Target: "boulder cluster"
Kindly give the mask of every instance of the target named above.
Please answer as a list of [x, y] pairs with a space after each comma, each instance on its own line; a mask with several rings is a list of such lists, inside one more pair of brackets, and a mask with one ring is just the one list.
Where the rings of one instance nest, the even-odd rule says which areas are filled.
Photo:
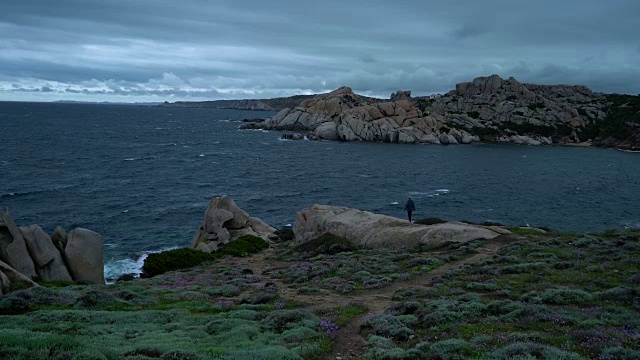
[[28, 287], [36, 285], [32, 279], [38, 277], [47, 281], [79, 281], [100, 284], [104, 283], [103, 243], [101, 235], [90, 230], [77, 228], [68, 233], [61, 227], [57, 227], [50, 236], [38, 225], [18, 227], [10, 215], [9, 210], [5, 208], [0, 213], [0, 294], [6, 293], [12, 285], [21, 284]]
[[542, 145], [556, 143], [579, 142], [587, 140], [579, 138], [581, 129], [606, 116], [606, 98], [583, 86], [522, 84], [512, 77], [505, 80], [496, 74], [457, 84], [455, 89], [442, 96], [412, 98], [410, 91], [399, 91], [391, 95], [390, 100], [366, 98], [354, 94], [351, 88], [345, 87], [305, 100], [298, 107], [283, 109], [273, 117], [261, 123], [246, 124], [241, 128], [250, 129], [280, 130], [306, 133], [309, 139], [349, 141], [372, 141], [402, 143], [455, 144], [467, 144], [482, 141], [503, 141], [529, 145]]
[[204, 220], [196, 234], [191, 248], [209, 253], [217, 250], [221, 246], [228, 243], [234, 239], [247, 235], [257, 236], [267, 240], [273, 235], [276, 229], [268, 225], [259, 218], [251, 217], [243, 210], [237, 206], [231, 197], [225, 195], [220, 197], [214, 197], [211, 201], [205, 212]]

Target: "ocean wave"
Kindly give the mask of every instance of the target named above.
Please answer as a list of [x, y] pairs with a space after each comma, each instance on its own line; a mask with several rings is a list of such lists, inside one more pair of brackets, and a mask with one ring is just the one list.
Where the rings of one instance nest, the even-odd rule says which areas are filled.
[[447, 194], [451, 191], [447, 189], [436, 189], [438, 190], [424, 191], [414, 191], [407, 193], [412, 197], [420, 199], [421, 198], [434, 197]]
[[9, 162], [7, 161], [2, 161], [1, 163], [0, 161], [0, 166], [5, 166], [9, 165]]
[[122, 161], [132, 161], [149, 160], [155, 159], [158, 157], [154, 156], [145, 156], [147, 157], [142, 157], [138, 158], [134, 157], [135, 158], [127, 158]]
[[151, 254], [176, 249], [180, 247], [175, 246], [173, 247], [164, 248], [159, 250], [147, 251], [136, 253], [130, 258], [122, 259], [113, 259], [105, 263], [104, 268], [104, 273], [107, 284], [113, 284], [119, 276], [126, 274], [134, 274], [138, 277], [142, 272], [142, 268], [144, 264], [144, 260]]
[[399, 202], [393, 202], [391, 203], [389, 204], [391, 205], [399, 205]]
[[0, 194], [0, 199], [4, 198], [26, 196], [40, 194], [50, 192], [54, 192], [64, 190], [78, 186], [79, 185], [69, 185], [65, 186], [61, 186], [43, 189], [39, 189], [35, 190], [20, 192], [11, 192], [3, 194]]

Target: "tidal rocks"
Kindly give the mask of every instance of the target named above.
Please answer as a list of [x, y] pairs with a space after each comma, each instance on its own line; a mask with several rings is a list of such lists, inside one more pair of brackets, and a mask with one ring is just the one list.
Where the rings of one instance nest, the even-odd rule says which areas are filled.
[[[28, 279], [37, 276], [44, 280], [51, 281], [79, 281], [104, 284], [103, 247], [101, 235], [89, 230], [78, 228], [67, 234], [63, 228], [57, 227], [50, 238], [39, 225], [31, 225], [18, 228], [11, 217], [8, 209], [3, 209], [0, 213], [0, 260], [5, 268], [10, 268], [14, 271], [23, 275]], [[9, 270], [5, 270], [0, 282], [5, 284]], [[34, 282], [26, 282], [19, 280], [28, 285]], [[9, 280], [16, 277], [12, 275]]]
[[481, 238], [488, 239], [501, 235], [488, 227], [456, 222], [449, 222], [432, 225], [423, 225], [411, 224], [407, 221], [392, 217], [349, 208], [320, 205], [314, 205], [298, 212], [295, 225], [293, 229], [297, 243], [302, 243], [316, 239], [326, 234], [330, 234], [345, 238], [355, 245], [372, 248], [396, 248], [421, 244], [435, 244], [448, 241], [459, 242], [469, 241]]
[[267, 241], [274, 233], [276, 229], [268, 225], [258, 218], [251, 217], [244, 211], [237, 206], [231, 197], [225, 195], [221, 197], [214, 197], [205, 212], [204, 221], [197, 233], [192, 244], [193, 249], [209, 252], [215, 251], [221, 246], [236, 238], [246, 235], [251, 235], [260, 237]]

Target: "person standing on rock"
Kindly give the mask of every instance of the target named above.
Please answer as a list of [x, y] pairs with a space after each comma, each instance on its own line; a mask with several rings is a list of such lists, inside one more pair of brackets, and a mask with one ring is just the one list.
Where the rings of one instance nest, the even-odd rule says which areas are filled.
[[415, 210], [416, 208], [414, 202], [411, 197], [409, 197], [404, 208], [405, 211], [407, 211], [409, 223], [410, 222], [411, 224], [412, 220], [412, 214]]

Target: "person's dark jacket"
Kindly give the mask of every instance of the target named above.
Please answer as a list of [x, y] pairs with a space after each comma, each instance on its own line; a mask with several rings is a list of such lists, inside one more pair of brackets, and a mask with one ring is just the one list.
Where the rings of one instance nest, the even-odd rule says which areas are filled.
[[415, 211], [416, 208], [414, 203], [412, 199], [408, 199], [408, 201], [406, 203], [404, 210], [407, 211], [411, 211], [411, 212]]

